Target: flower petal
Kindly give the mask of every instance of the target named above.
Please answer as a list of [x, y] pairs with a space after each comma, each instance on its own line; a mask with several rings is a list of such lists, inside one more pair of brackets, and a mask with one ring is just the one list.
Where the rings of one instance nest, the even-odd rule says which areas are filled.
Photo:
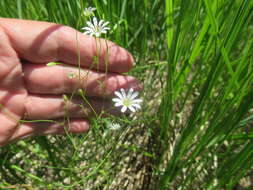
[[86, 23], [90, 28], [94, 28], [93, 24], [89, 21], [86, 22]]
[[132, 93], [134, 92], [133, 88], [130, 88], [127, 94], [127, 98], [131, 99]]
[[126, 98], [126, 93], [124, 89], [122, 87], [120, 90], [123, 97], [124, 98]]
[[123, 99], [123, 98], [122, 94], [118, 91], [116, 91], [113, 93], [121, 99]]
[[141, 106], [138, 104], [132, 104], [132, 106], [138, 109], [141, 109]]
[[133, 112], [135, 112], [136, 111], [134, 107], [132, 106], [127, 107]]
[[83, 27], [85, 28], [81, 28], [84, 30], [93, 32], [93, 30], [92, 29], [88, 27]]
[[111, 28], [107, 27], [102, 28], [105, 30], [111, 30], [109, 29]]
[[118, 98], [113, 98], [112, 101], [115, 102], [122, 102], [122, 100]]
[[97, 20], [97, 18], [95, 17], [93, 17], [93, 26], [96, 27], [98, 25]]
[[102, 29], [103, 27], [102, 26], [104, 22], [104, 20], [100, 20], [98, 24], [98, 27], [99, 25]]
[[103, 28], [109, 24], [109, 22], [105, 22], [102, 26]]
[[124, 105], [121, 110], [122, 113], [124, 113], [127, 109], [126, 105], [125, 107]]
[[131, 97], [130, 97], [133, 101], [135, 97], [136, 98], [139, 94], [139, 93], [140, 92], [136, 91], [134, 92], [133, 92]]
[[118, 102], [113, 105], [116, 107], [123, 106], [122, 102]]
[[93, 34], [91, 31], [87, 31], [82, 34], [91, 35]]
[[108, 32], [105, 30], [103, 30], [100, 32], [106, 34]]
[[135, 99], [131, 101], [134, 103], [140, 103], [144, 100], [140, 99]]

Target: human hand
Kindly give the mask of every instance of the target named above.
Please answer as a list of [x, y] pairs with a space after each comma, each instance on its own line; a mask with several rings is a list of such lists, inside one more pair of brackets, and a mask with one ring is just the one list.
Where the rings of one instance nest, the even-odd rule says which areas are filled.
[[[129, 88], [140, 89], [138, 81], [133, 77], [120, 74], [129, 71], [133, 65], [133, 58], [127, 51], [111, 42], [101, 39], [97, 39], [84, 35], [69, 27], [52, 23], [22, 20], [0, 18], [0, 128], [0, 145], [8, 144], [11, 141], [31, 136], [51, 134], [63, 134], [66, 129], [62, 126], [62, 122], [67, 112], [70, 119], [67, 130], [73, 133], [79, 133], [87, 131], [89, 127], [88, 118], [92, 116], [94, 110], [98, 113], [105, 110], [112, 114], [116, 114], [119, 112], [112, 108], [110, 101], [105, 99], [112, 97], [114, 91], [120, 88]], [[63, 99], [63, 94], [69, 94], [78, 89], [83, 89], [92, 108], [79, 97], [75, 97], [67, 102]], [[53, 120], [58, 121], [51, 123], [40, 122], [26, 123], [20, 122], [21, 119], [33, 119]], [[51, 67], [45, 65], [49, 62], [60, 62], [65, 64]], [[97, 57], [98, 63], [93, 62], [94, 57]], [[77, 66], [80, 62], [81, 69]], [[70, 74], [76, 76], [71, 78]]]

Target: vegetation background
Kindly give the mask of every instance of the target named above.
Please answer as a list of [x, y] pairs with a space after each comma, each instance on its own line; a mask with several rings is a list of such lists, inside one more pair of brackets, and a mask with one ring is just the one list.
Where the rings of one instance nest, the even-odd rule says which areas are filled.
[[[129, 73], [142, 81], [144, 88], [142, 95], [144, 102], [141, 111], [133, 116], [120, 118], [94, 118], [91, 130], [88, 134], [77, 135], [38, 137], [19, 142], [0, 148], [0, 189], [92, 189], [166, 190], [241, 189], [248, 190], [253, 189], [252, 181], [253, 177], [253, 87], [253, 0], [247, 0], [88, 0], [0, 0], [0, 16], [54, 22], [71, 26], [79, 30], [84, 26], [87, 20], [83, 14], [84, 8], [91, 6], [97, 8], [96, 17], [110, 22], [111, 32], [105, 37], [129, 50], [134, 56], [136, 60], [136, 67]], [[107, 125], [112, 121], [116, 121], [121, 124], [122, 128], [116, 131], [110, 130]]]

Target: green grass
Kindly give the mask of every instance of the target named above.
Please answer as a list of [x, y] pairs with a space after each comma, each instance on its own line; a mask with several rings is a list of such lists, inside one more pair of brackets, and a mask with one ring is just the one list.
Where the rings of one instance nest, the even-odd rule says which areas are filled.
[[[18, 142], [1, 148], [0, 153], [0, 189], [15, 188], [40, 189], [143, 189], [147, 190], [208, 189], [234, 189], [244, 185], [242, 181], [252, 176], [253, 168], [253, 132], [252, 128], [253, 118], [253, 71], [253, 1], [249, 0], [187, 0], [155, 0], [151, 1], [143, 0], [88, 0], [0, 0], [0, 16], [56, 22], [74, 27], [78, 30], [85, 25], [86, 18], [82, 15], [83, 8], [93, 6], [97, 8], [96, 16], [110, 22], [112, 29], [107, 38], [126, 48], [134, 55], [137, 65], [129, 74], [135, 76], [142, 81], [144, 88], [142, 96], [144, 100], [142, 110], [133, 117], [113, 118], [103, 119], [99, 117], [92, 119], [92, 128], [88, 134], [78, 135], [39, 137]], [[118, 132], [108, 130], [107, 125], [111, 121], [117, 121], [124, 127]], [[251, 185], [240, 187], [246, 189], [253, 189], [252, 181]]]

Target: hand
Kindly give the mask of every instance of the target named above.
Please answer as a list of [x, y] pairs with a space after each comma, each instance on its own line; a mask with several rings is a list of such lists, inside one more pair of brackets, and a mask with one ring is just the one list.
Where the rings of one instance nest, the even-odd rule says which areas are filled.
[[[70, 118], [67, 130], [73, 133], [79, 133], [87, 131], [89, 127], [88, 121], [84, 117], [88, 118], [94, 115], [94, 111], [99, 114], [102, 110], [106, 110], [112, 114], [119, 112], [111, 107], [110, 99], [105, 100], [113, 96], [113, 92], [121, 88], [132, 88], [139, 90], [139, 85], [136, 79], [129, 76], [125, 76], [119, 73], [130, 71], [129, 70], [133, 65], [133, 58], [127, 51], [111, 42], [90, 37], [78, 32], [72, 28], [52, 23], [0, 18], [0, 23], [0, 131], [0, 145], [4, 145], [11, 141], [31, 136], [51, 134], [63, 134], [65, 130], [62, 124], [63, 119], [67, 114]], [[79, 89], [83, 89], [92, 108], [80, 97], [75, 97], [68, 101], [63, 98], [63, 94], [70, 94]], [[21, 119], [28, 119], [53, 120], [58, 122], [35, 122], [31, 123], [27, 122], [20, 122]], [[50, 67], [46, 65], [49, 62], [60, 62], [65, 64]], [[97, 63], [94, 63], [94, 58], [97, 58]], [[78, 63], [80, 63], [81, 69], [79, 69]]]

